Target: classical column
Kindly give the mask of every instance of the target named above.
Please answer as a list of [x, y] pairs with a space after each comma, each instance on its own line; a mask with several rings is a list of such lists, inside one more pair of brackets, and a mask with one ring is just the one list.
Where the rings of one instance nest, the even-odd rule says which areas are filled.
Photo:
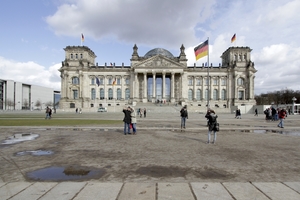
[[204, 77], [202, 77], [204, 76], [200, 77], [202, 85], [201, 83], [201, 102], [203, 100], [205, 96], [204, 85]]
[[221, 98], [221, 78], [222, 77], [218, 76], [218, 99], [216, 100], [220, 100]]
[[104, 100], [108, 98], [108, 93], [106, 93], [107, 89], [107, 84], [106, 75], [103, 76], [104, 88]]
[[152, 97], [155, 101], [156, 99], [156, 74], [157, 73], [153, 72], [153, 82], [152, 93], [153, 95]]
[[171, 102], [174, 102], [174, 98], [175, 88], [175, 74], [173, 71], [171, 74]]
[[162, 88], [162, 99], [165, 99], [165, 78], [166, 74], [164, 71], [163, 73], [162, 76], [163, 74]]
[[144, 94], [143, 96], [145, 96], [142, 98], [147, 99], [147, 73], [144, 73], [144, 89], [143, 87]]
[[124, 83], [124, 76], [120, 76], [121, 84], [121, 99], [125, 100], [125, 96]]
[[138, 98], [138, 73], [135, 73], [134, 86], [135, 87], [134, 90], [134, 95], [133, 93], [134, 97], [134, 98]]
[[191, 100], [196, 100], [196, 76], [193, 76], [193, 99]]

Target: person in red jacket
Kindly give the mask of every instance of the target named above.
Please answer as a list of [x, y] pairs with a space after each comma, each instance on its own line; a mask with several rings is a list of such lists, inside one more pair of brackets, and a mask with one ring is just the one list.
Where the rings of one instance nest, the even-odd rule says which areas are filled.
[[284, 128], [284, 120], [286, 116], [286, 114], [287, 114], [285, 109], [281, 109], [279, 112], [279, 117], [280, 123], [279, 121], [278, 127], [283, 128]]

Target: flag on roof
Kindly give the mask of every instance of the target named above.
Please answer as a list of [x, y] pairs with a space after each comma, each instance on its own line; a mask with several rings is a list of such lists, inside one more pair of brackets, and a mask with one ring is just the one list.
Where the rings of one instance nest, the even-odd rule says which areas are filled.
[[82, 43], [84, 40], [84, 36], [85, 35], [81, 34], [81, 39]]
[[196, 47], [194, 49], [196, 60], [196, 61], [201, 58], [207, 55], [208, 55], [208, 40], [206, 40], [206, 41], [202, 43]]
[[234, 34], [231, 39], [231, 43], [233, 43], [236, 39], [236, 34]]

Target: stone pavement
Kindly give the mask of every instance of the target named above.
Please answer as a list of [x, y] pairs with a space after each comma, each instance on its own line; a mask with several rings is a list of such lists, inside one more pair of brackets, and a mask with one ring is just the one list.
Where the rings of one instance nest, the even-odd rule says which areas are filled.
[[251, 200], [256, 199], [262, 200], [266, 199], [279, 200], [300, 200], [300, 182], [242, 182], [225, 182], [221, 183], [217, 182], [202, 182], [180, 183], [134, 183], [130, 182], [126, 183], [112, 183], [94, 182], [90, 182], [22, 182], [0, 183], [0, 199], [22, 200], [27, 199], [33, 200], [34, 199], [49, 200], [58, 199], [62, 200], [66, 199], [83, 200], [93, 200], [97, 199], [102, 200], [116, 200], [165, 200], [169, 199], [176, 200], [192, 200], [209, 199], [218, 200], [247, 199]]
[[[57, 199], [72, 199], [76, 200], [101, 199], [133, 200], [137, 199], [146, 200], [165, 200], [170, 199], [174, 200], [211, 199], [215, 200], [219, 199], [223, 200], [230, 199], [257, 199], [266, 200], [270, 199], [275, 200], [300, 200], [300, 180], [297, 182], [194, 182], [182, 183], [160, 182], [111, 182], [89, 181], [43, 182], [28, 182], [24, 181], [16, 182], [1, 182], [0, 178], [0, 200], [5, 199], [17, 200], [36, 199], [50, 200]], [[242, 117], [250, 120], [235, 120], [232, 115], [220, 115], [220, 123], [224, 124], [223, 129], [232, 130], [231, 125], [241, 125], [233, 129], [265, 129], [277, 129], [276, 124], [272, 124], [261, 120], [259, 123], [255, 121], [253, 116], [247, 115]], [[170, 129], [174, 129], [175, 124], [170, 126], [165, 126], [162, 122], [160, 125], [157, 118], [166, 118], [164, 114], [151, 118], [151, 114], [144, 123], [143, 118], [139, 120], [139, 129], [163, 128]], [[284, 130], [299, 130], [300, 124], [298, 116], [292, 116], [286, 124], [290, 126]], [[199, 121], [194, 114], [194, 118], [190, 116], [189, 125], [195, 124], [188, 129], [206, 129], [206, 126], [197, 127]], [[154, 125], [148, 125], [152, 120], [155, 121], [154, 118], [157, 120]], [[115, 118], [115, 115], [107, 115], [106, 118]], [[83, 127], [82, 128], [87, 129], [90, 127]], [[116, 127], [105, 127], [108, 128], [116, 128]], [[123, 129], [122, 126], [117, 128]], [[174, 121], [172, 118], [170, 121]]]

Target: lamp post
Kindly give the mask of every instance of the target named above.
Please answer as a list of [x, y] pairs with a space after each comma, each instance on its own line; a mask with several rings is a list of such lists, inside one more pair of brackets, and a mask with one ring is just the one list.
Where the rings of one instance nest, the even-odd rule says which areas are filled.
[[292, 99], [293, 103], [292, 106], [292, 110], [293, 116], [295, 113], [295, 109], [294, 111], [295, 105], [295, 101], [297, 100], [294, 96]]

